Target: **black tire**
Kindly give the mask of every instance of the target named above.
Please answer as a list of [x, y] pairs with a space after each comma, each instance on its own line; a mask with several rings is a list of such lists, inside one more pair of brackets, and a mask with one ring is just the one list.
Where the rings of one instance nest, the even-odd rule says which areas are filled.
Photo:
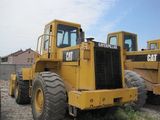
[[[17, 75], [17, 80], [14, 92], [15, 100], [17, 104], [29, 104], [30, 103], [29, 90], [29, 81], [28, 80], [24, 80], [22, 79], [22, 75], [23, 74], [19, 73]], [[17, 92], [19, 93], [16, 93]]]
[[127, 87], [131, 88], [132, 87], [137, 87], [138, 89], [138, 100], [133, 103], [132, 104], [135, 109], [139, 109], [139, 108], [143, 107], [146, 102], [147, 96], [147, 91], [146, 86], [144, 80], [140, 75], [135, 72], [129, 70], [125, 70], [125, 82], [127, 86]]
[[[32, 112], [34, 120], [63, 120], [65, 116], [67, 107], [67, 101], [66, 90], [62, 79], [57, 74], [50, 72], [42, 72], [38, 74], [37, 75], [34, 81], [32, 91], [32, 97], [31, 104], [32, 102], [31, 108], [32, 106]], [[39, 90], [37, 89], [41, 89], [43, 93], [43, 103], [41, 111], [38, 111], [36, 108], [36, 102], [35, 102], [37, 98], [36, 99], [37, 93], [35, 92]]]

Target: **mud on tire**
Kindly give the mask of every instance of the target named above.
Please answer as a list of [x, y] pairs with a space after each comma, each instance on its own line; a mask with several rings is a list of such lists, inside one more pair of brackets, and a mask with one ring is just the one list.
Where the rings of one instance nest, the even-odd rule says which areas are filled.
[[[40, 72], [36, 77], [33, 84], [32, 93], [32, 101], [31, 99], [32, 105], [31, 104], [32, 110], [32, 112], [34, 120], [63, 120], [65, 116], [67, 107], [67, 101], [66, 92], [63, 81], [57, 74], [50, 72]], [[36, 99], [37, 94], [36, 90], [41, 90], [43, 95], [43, 100], [41, 103], [42, 105], [39, 110], [37, 106], [37, 97]]]
[[23, 74], [19, 73], [17, 75], [17, 81], [16, 86], [14, 91], [14, 95], [15, 97], [16, 103], [21, 104], [29, 104], [30, 103], [29, 90], [29, 81], [28, 80], [24, 80], [22, 79], [22, 75]]
[[136, 102], [132, 103], [132, 104], [135, 109], [139, 109], [139, 108], [143, 107], [146, 102], [147, 96], [147, 91], [145, 83], [143, 78], [138, 74], [134, 72], [129, 70], [125, 70], [125, 82], [127, 86], [127, 87], [131, 88], [132, 87], [137, 87], [138, 89], [138, 100]]

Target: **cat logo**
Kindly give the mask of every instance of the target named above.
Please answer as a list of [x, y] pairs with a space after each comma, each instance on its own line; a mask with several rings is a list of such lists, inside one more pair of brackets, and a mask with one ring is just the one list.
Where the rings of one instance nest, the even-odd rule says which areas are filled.
[[80, 50], [78, 49], [75, 49], [71, 50], [63, 51], [63, 61], [66, 62], [75, 62], [79, 60], [80, 56]]
[[157, 61], [157, 54], [148, 54], [147, 57], [147, 61]]
[[66, 52], [66, 61], [72, 61], [73, 59], [73, 51], [69, 51], [71, 52]]

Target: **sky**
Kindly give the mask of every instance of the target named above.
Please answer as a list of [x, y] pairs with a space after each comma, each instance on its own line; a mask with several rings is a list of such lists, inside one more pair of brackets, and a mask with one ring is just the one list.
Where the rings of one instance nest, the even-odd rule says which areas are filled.
[[80, 23], [82, 27], [86, 34], [85, 37], [94, 37], [96, 41], [106, 42], [107, 36], [108, 33], [122, 30], [138, 34], [138, 43], [139, 49], [146, 48], [146, 44], [147, 40], [158, 39], [160, 38], [160, 23], [159, 25], [160, 17], [160, 0], [0, 0], [0, 56], [4, 56], [16, 51], [20, 49], [24, 50], [28, 48], [36, 49], [36, 45], [37, 39], [43, 32], [44, 26], [51, 21], [55, 19], [59, 19], [73, 22]]

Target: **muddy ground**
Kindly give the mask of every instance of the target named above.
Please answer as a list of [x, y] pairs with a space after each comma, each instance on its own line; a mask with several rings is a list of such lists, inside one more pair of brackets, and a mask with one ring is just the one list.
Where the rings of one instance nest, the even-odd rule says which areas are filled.
[[[30, 105], [19, 105], [15, 103], [15, 99], [9, 96], [8, 93], [8, 81], [0, 80], [1, 100], [1, 120], [33, 120], [32, 116], [31, 109]], [[120, 116], [125, 116], [124, 118], [122, 117], [122, 119], [137, 120], [141, 119], [142, 120], [160, 120], [160, 106], [156, 105], [146, 105], [138, 112], [134, 112], [129, 110], [129, 111], [121, 109], [120, 110]], [[108, 120], [107, 118], [105, 119], [105, 118], [102, 120]], [[113, 120], [116, 120], [114, 119], [116, 118], [112, 117]], [[106, 114], [111, 114], [109, 113], [108, 113]], [[112, 112], [111, 115], [113, 115]], [[120, 117], [117, 118], [120, 119]]]

